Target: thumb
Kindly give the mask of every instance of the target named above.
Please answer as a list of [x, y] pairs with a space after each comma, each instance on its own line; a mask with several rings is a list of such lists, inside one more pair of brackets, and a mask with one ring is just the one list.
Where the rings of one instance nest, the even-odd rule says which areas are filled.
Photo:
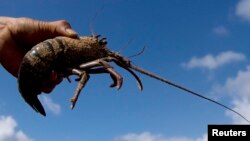
[[78, 37], [78, 34], [73, 30], [68, 22], [64, 20], [60, 20], [60, 21], [49, 22], [48, 27], [54, 35], [59, 36], [66, 36], [75, 38]]
[[13, 24], [9, 24], [9, 29], [14, 37], [15, 37], [15, 40], [22, 44], [30, 46], [30, 47], [40, 42], [50, 38], [53, 38], [57, 36], [65, 36], [73, 38], [78, 38], [78, 37], [77, 33], [73, 30], [68, 22], [64, 20], [50, 22], [40, 21], [35, 20], [27, 18], [17, 18], [15, 22]]

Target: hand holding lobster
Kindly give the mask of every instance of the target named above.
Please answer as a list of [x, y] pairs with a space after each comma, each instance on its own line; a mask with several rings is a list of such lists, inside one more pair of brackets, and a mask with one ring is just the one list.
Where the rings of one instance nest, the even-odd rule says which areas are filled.
[[16, 18], [4, 17], [0, 17], [0, 62], [6, 70], [14, 76], [17, 77], [20, 64], [23, 58], [27, 51], [29, 51], [32, 47], [40, 42], [50, 38], [53, 38], [57, 36], [65, 36], [75, 38], [77, 37], [77, 33], [71, 29], [70, 24], [67, 22], [62, 20], [60, 21], [49, 22], [37, 21], [32, 19], [26, 18]]

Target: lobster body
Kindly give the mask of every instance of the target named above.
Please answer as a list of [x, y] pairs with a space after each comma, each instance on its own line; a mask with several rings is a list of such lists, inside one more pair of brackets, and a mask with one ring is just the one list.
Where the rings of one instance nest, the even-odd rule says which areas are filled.
[[36, 111], [45, 116], [46, 114], [44, 109], [37, 96], [42, 92], [49, 93], [52, 91], [55, 86], [61, 82], [63, 78], [67, 78], [71, 75], [78, 75], [79, 79], [76, 80], [79, 81], [75, 94], [71, 99], [71, 108], [73, 109], [80, 93], [82, 89], [88, 81], [91, 74], [106, 73], [110, 74], [111, 78], [114, 80], [110, 87], [114, 87], [121, 88], [123, 80], [121, 76], [113, 68], [108, 62], [113, 62], [126, 70], [134, 76], [138, 83], [139, 89], [142, 90], [143, 88], [140, 78], [133, 72], [133, 70], [161, 81], [191, 94], [207, 100], [225, 108], [235, 113], [250, 123], [242, 114], [214, 100], [181, 86], [161, 77], [144, 70], [133, 65], [131, 63], [128, 59], [116, 52], [110, 51], [106, 46], [106, 37], [99, 40], [99, 36], [84, 36], [75, 39], [64, 37], [57, 37], [53, 39], [49, 39], [34, 46], [24, 57], [19, 69], [18, 80], [19, 91], [24, 100]]
[[18, 78], [19, 90], [21, 95], [29, 105], [37, 111], [41, 111], [42, 115], [46, 115], [37, 97], [41, 92], [49, 93], [52, 89], [47, 90], [42, 88], [54, 87], [51, 81], [51, 75], [56, 74], [57, 79], [68, 77], [69, 73], [67, 69], [70, 68], [77, 68], [80, 64], [92, 61], [101, 58], [108, 56], [108, 49], [104, 46], [105, 42], [102, 40], [98, 40], [98, 38], [90, 36], [85, 36], [78, 39], [74, 39], [65, 37], [57, 37], [53, 39], [49, 39], [34, 46], [24, 57], [19, 70]]

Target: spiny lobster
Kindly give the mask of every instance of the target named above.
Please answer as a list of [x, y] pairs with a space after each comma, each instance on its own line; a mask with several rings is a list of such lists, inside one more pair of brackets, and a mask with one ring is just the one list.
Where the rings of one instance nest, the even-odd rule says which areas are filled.
[[74, 95], [71, 99], [71, 108], [73, 109], [82, 89], [90, 78], [90, 74], [109, 73], [113, 81], [112, 87], [121, 88], [123, 81], [122, 76], [113, 69], [113, 67], [107, 62], [113, 62], [126, 70], [134, 76], [138, 83], [139, 90], [143, 90], [143, 86], [141, 81], [134, 71], [136, 71], [178, 88], [199, 97], [207, 100], [223, 107], [235, 113], [244, 119], [249, 122], [242, 114], [214, 100], [192, 91], [188, 89], [156, 75], [137, 67], [131, 63], [131, 61], [120, 54], [112, 51], [107, 48], [107, 43], [106, 38], [99, 39], [100, 35], [96, 36], [83, 36], [76, 39], [65, 37], [58, 37], [46, 40], [33, 47], [24, 57], [18, 75], [18, 83], [20, 94], [29, 105], [36, 111], [45, 116], [46, 114], [44, 109], [37, 96], [43, 92], [50, 93], [54, 86], [62, 81], [63, 78], [67, 78], [71, 75], [77, 75], [80, 77], [76, 80], [79, 81], [77, 88]]

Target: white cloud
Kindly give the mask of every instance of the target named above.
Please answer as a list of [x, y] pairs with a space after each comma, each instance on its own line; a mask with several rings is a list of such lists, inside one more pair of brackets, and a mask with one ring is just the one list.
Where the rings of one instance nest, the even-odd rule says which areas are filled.
[[224, 85], [224, 89], [228, 91], [234, 98], [245, 98], [250, 99], [250, 70], [250, 66], [249, 66], [245, 69], [247, 70], [241, 70], [238, 72], [236, 77], [232, 77], [227, 79]]
[[0, 141], [34, 141], [30, 138], [20, 130], [18, 131], [16, 131], [17, 123], [11, 116], [0, 116]]
[[235, 10], [236, 15], [243, 19], [244, 20], [246, 20], [250, 22], [250, 0], [240, 0], [236, 7], [236, 12]]
[[118, 137], [114, 140], [117, 141], [153, 141], [160, 140], [161, 137], [162, 139], [161, 135], [152, 135], [152, 134], [148, 132], [146, 132], [139, 134], [131, 133], [124, 135], [120, 137]]
[[222, 26], [218, 26], [216, 27], [215, 27], [212, 29], [213, 33], [214, 33], [219, 36], [225, 36], [229, 35], [229, 31], [226, 27]]
[[[237, 111], [242, 114], [249, 120], [250, 120], [250, 111], [249, 113], [250, 105], [250, 100], [248, 99], [235, 99], [233, 102], [234, 107], [232, 108], [236, 111]], [[227, 111], [226, 114], [230, 117], [231, 117], [234, 124], [249, 124], [248, 122], [239, 116], [229, 111]]]
[[207, 141], [207, 136], [206, 134], [201, 137], [202, 138], [193, 139], [186, 137], [173, 137], [167, 138], [169, 137], [164, 137], [163, 135], [159, 134], [153, 134], [149, 132], [144, 132], [139, 134], [133, 133], [131, 133], [117, 137], [113, 140], [116, 141]]
[[207, 141], [208, 136], [206, 135], [208, 134], [204, 134], [201, 138], [196, 139], [196, 141]]
[[232, 62], [237, 62], [245, 60], [246, 58], [244, 54], [238, 53], [231, 51], [226, 51], [221, 53], [216, 56], [214, 56], [210, 54], [208, 54], [203, 57], [198, 58], [196, 57], [192, 57], [191, 60], [186, 63], [183, 63], [182, 66], [189, 69], [198, 68], [203, 68], [211, 70], [213, 70], [217, 68], [226, 64], [228, 64]]
[[47, 96], [43, 96], [42, 99], [43, 102], [48, 109], [49, 110], [53, 113], [57, 115], [61, 113], [61, 106], [58, 104], [53, 102], [53, 100]]
[[[231, 78], [228, 78], [223, 85], [219, 86], [214, 90], [212, 90], [218, 94], [223, 94], [221, 93], [228, 94], [232, 99], [233, 109], [244, 115], [246, 118], [250, 119], [250, 75], [250, 66], [248, 66], [246, 70], [240, 70], [236, 76]], [[229, 111], [228, 110], [226, 114], [233, 120], [233, 123], [241, 124], [246, 122], [245, 120], [234, 113], [233, 113]]]

